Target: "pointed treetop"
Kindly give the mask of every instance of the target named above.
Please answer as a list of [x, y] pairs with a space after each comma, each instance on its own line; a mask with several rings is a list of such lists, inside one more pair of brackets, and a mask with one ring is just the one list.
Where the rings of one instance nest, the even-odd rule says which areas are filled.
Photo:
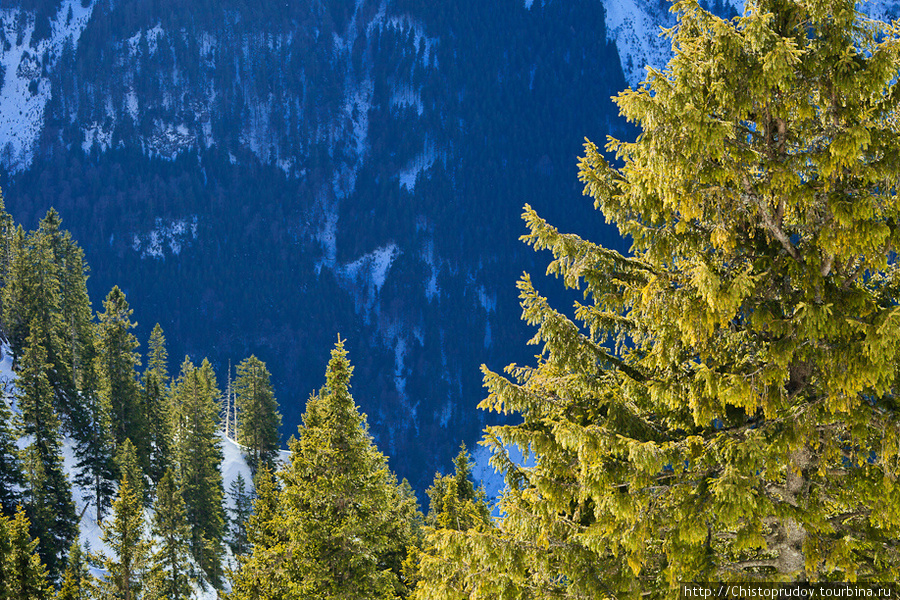
[[51, 207], [39, 224], [39, 229], [44, 232], [51, 233], [56, 233], [60, 231], [62, 222], [62, 219], [58, 212], [52, 207]]
[[353, 370], [347, 357], [348, 352], [344, 347], [343, 339], [342, 341], [338, 335], [338, 340], [334, 348], [331, 352], [331, 358], [327, 367], [326, 374], [326, 386], [327, 394], [342, 399], [348, 399], [352, 402], [349, 391], [350, 385], [350, 380]]
[[125, 294], [116, 284], [107, 295], [103, 303], [104, 308], [104, 312], [99, 315], [100, 320], [102, 323], [123, 321], [128, 329], [138, 326], [136, 322], [130, 322], [129, 318], [133, 313], [127, 301]]
[[159, 323], [156, 323], [152, 331], [149, 342], [148, 370], [157, 371], [166, 380], [168, 376], [168, 356], [166, 346], [166, 340], [164, 336], [163, 331]]

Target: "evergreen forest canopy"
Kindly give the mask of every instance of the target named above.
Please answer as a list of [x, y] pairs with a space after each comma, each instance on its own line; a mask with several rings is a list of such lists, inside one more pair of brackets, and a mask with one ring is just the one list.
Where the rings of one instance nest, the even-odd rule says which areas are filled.
[[[526, 273], [519, 284], [525, 322], [536, 326], [537, 364], [508, 366], [506, 377], [483, 367], [488, 396], [480, 407], [518, 416], [519, 423], [488, 428], [486, 438], [507, 481], [498, 519], [490, 519], [483, 493], [473, 487], [466, 449], [457, 456], [455, 474], [435, 476], [427, 517], [420, 513], [409, 485], [398, 482], [374, 444], [350, 391], [352, 368], [340, 338], [326, 369], [325, 385], [310, 398], [287, 465], [275, 467], [269, 446], [254, 450], [255, 492], [237, 489], [232, 534], [226, 536], [217, 427], [219, 389], [211, 365], [184, 363], [177, 379], [169, 381], [162, 332], [155, 332], [147, 373], [140, 380], [129, 308], [120, 290], [112, 289], [95, 324], [82, 294], [85, 269], [78, 250], [52, 213], [29, 235], [3, 217], [3, 325], [17, 363], [16, 419], [3, 402], [0, 454], [3, 510], [0, 533], [0, 597], [37, 598], [48, 595], [47, 572], [63, 598], [108, 594], [124, 598], [185, 598], [198, 575], [217, 588], [230, 579], [229, 598], [579, 598], [674, 597], [687, 581], [894, 581], [900, 574], [900, 405], [895, 396], [900, 348], [897, 187], [900, 180], [900, 25], [866, 20], [848, 0], [758, 0], [740, 17], [724, 21], [690, 1], [676, 3], [675, 56], [664, 71], [649, 70], [646, 84], [616, 97], [621, 112], [642, 130], [636, 142], [608, 141], [622, 167], [611, 167], [596, 145], [588, 141], [578, 174], [596, 207], [634, 243], [629, 256], [560, 231], [526, 205], [527, 244], [554, 253], [547, 271], [584, 294], [571, 320], [540, 295]], [[77, 543], [72, 548], [74, 517], [68, 483], [60, 468], [60, 430], [79, 440], [80, 472], [104, 520], [106, 579], [91, 578]], [[272, 393], [248, 392], [268, 381], [253, 358], [244, 362], [235, 386], [265, 409], [267, 427], [278, 421]], [[513, 463], [506, 450], [511, 443], [533, 457], [532, 467]], [[153, 402], [173, 407], [154, 435]], [[226, 573], [222, 561], [226, 537], [237, 564]], [[139, 507], [153, 504], [152, 539]]]

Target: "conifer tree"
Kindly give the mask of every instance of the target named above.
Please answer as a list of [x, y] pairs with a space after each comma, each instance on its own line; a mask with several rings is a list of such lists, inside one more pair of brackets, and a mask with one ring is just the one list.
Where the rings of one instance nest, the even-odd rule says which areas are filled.
[[152, 529], [153, 534], [157, 540], [157, 547], [152, 556], [151, 578], [154, 582], [156, 597], [168, 600], [181, 600], [190, 596], [193, 576], [189, 568], [190, 548], [189, 544], [190, 534], [184, 501], [172, 471], [168, 468], [157, 486]]
[[491, 527], [490, 511], [483, 488], [476, 489], [471, 476], [472, 462], [464, 444], [454, 461], [455, 474], [444, 476], [437, 473], [433, 484], [426, 492], [430, 501], [430, 509], [426, 519], [425, 539], [421, 550], [413, 548], [404, 564], [404, 575], [415, 590], [412, 597], [423, 600], [441, 595], [450, 598], [467, 598], [458, 574], [459, 566], [453, 558], [449, 563], [443, 549], [454, 542], [453, 532], [471, 531], [473, 535], [488, 533]]
[[287, 600], [291, 597], [288, 590], [288, 574], [283, 557], [290, 540], [286, 530], [287, 524], [283, 510], [282, 497], [274, 476], [267, 466], [263, 465], [256, 475], [255, 480], [256, 496], [253, 503], [253, 510], [247, 521], [247, 540], [251, 547], [250, 553], [237, 556], [238, 570], [231, 573], [231, 594], [227, 595], [230, 600], [251, 600], [265, 598], [271, 600]]
[[278, 451], [280, 443], [279, 428], [281, 424], [281, 417], [270, 381], [270, 375], [265, 364], [253, 355], [237, 365], [237, 377], [234, 383], [238, 416], [238, 439], [247, 449], [249, 466], [254, 474], [262, 463], [271, 466]]
[[490, 524], [490, 511], [484, 490], [480, 488], [476, 489], [472, 476], [472, 465], [471, 458], [464, 443], [454, 461], [455, 471], [453, 475], [443, 476], [437, 473], [432, 485], [426, 492], [430, 502], [430, 509], [425, 524], [435, 528], [465, 530]]
[[308, 401], [298, 439], [291, 441], [291, 463], [283, 473], [284, 488], [281, 494], [281, 516], [288, 541], [282, 548], [289, 597], [344, 598], [404, 598], [408, 593], [400, 578], [401, 564], [409, 546], [415, 543], [419, 516], [414, 499], [388, 470], [386, 458], [376, 449], [368, 432], [364, 416], [360, 414], [349, 391], [351, 367], [340, 339], [327, 367], [325, 388]]
[[15, 416], [7, 403], [6, 390], [4, 389], [0, 398], [0, 515], [12, 516], [16, 508], [21, 502], [20, 494], [17, 490], [21, 489], [24, 482], [17, 449], [18, 428], [15, 421]]
[[187, 517], [191, 530], [191, 552], [213, 585], [219, 587], [222, 575], [221, 556], [223, 552], [225, 518], [223, 506], [224, 488], [219, 468], [222, 458], [218, 422], [218, 400], [220, 396], [212, 368], [206, 359], [198, 369], [186, 357], [173, 392], [175, 423], [173, 427], [174, 442], [179, 476], [186, 505]]
[[229, 522], [230, 535], [229, 546], [234, 556], [240, 556], [245, 554], [250, 550], [247, 531], [247, 523], [253, 511], [253, 503], [254, 497], [252, 489], [248, 491], [246, 482], [242, 474], [239, 473], [229, 487], [229, 492], [234, 508], [230, 509]]
[[165, 338], [161, 326], [157, 323], [151, 333], [147, 366], [142, 378], [144, 409], [148, 423], [148, 434], [150, 451], [148, 476], [156, 483], [171, 465], [170, 433], [168, 411], [169, 407], [167, 383], [169, 379], [168, 370], [168, 357]]
[[4, 320], [15, 359], [14, 364], [21, 358], [33, 322], [39, 323], [42, 328], [40, 342], [45, 346], [50, 345], [57, 351], [62, 345], [57, 336], [62, 328], [59, 323], [60, 313], [59, 279], [47, 237], [31, 233], [27, 234], [20, 225], [14, 234], [12, 242], [12, 260], [3, 291], [4, 299]]
[[56, 595], [56, 600], [88, 600], [95, 595], [96, 587], [94, 579], [88, 569], [87, 557], [81, 548], [80, 543], [76, 539], [69, 550], [66, 569], [63, 575], [61, 586]]
[[[894, 580], [900, 568], [900, 489], [897, 485], [900, 414], [896, 393], [900, 332], [897, 266], [900, 158], [898, 122], [900, 41], [896, 27], [866, 20], [849, 0], [749, 1], [744, 16], [725, 22], [690, 2], [678, 2], [679, 24], [674, 31], [675, 55], [664, 72], [650, 70], [647, 83], [616, 98], [623, 115], [643, 130], [634, 143], [611, 140], [607, 147], [622, 163], [613, 169], [594, 144], [588, 143], [579, 174], [596, 205], [633, 243], [630, 257], [556, 229], [526, 206], [527, 243], [554, 253], [548, 271], [586, 295], [570, 319], [540, 296], [527, 276], [520, 283], [524, 319], [539, 329], [533, 341], [542, 351], [534, 367], [510, 366], [506, 377], [484, 370], [489, 395], [481, 407], [519, 415], [521, 424], [490, 428], [488, 434], [509, 483], [500, 505], [506, 515], [495, 535], [458, 534], [445, 556], [459, 561], [458, 581], [469, 598], [678, 596], [678, 582], [720, 580]], [[509, 461], [504, 443], [535, 454], [535, 465], [524, 470]]]
[[36, 551], [38, 540], [32, 538], [29, 532], [30, 524], [21, 506], [12, 518], [0, 515], [0, 598], [13, 600], [45, 600], [49, 595], [52, 588], [47, 579], [47, 570]]
[[118, 453], [115, 460], [120, 483], [127, 479], [132, 491], [142, 504], [146, 504], [149, 498], [149, 491], [145, 479], [144, 473], [140, 466], [135, 448], [130, 439], [126, 438], [124, 442], [120, 445]]
[[122, 480], [117, 497], [113, 504], [111, 518], [104, 524], [102, 538], [103, 542], [110, 548], [112, 555], [100, 557], [107, 574], [101, 585], [102, 590], [111, 596], [125, 600], [137, 600], [141, 599], [142, 582], [147, 572], [150, 554], [150, 544], [146, 537], [145, 525], [141, 503], [126, 477]]
[[59, 329], [44, 342], [48, 349], [48, 359], [54, 366], [51, 378], [58, 408], [65, 416], [65, 427], [78, 439], [83, 435], [84, 405], [78, 392], [84, 383], [85, 370], [91, 366], [94, 358], [94, 327], [92, 321], [92, 313], [86, 285], [88, 268], [84, 259], [84, 253], [72, 238], [70, 233], [61, 229], [62, 219], [52, 207], [41, 221], [35, 235], [48, 247], [58, 286], [59, 314], [51, 323]]
[[93, 504], [95, 508], [95, 521], [100, 524], [110, 506], [115, 494], [116, 466], [114, 458], [114, 443], [109, 400], [106, 395], [90, 391], [85, 391], [84, 417], [85, 435], [76, 447], [77, 471], [74, 478], [75, 482], [85, 490], [86, 495], [83, 499]]
[[[115, 452], [127, 437], [136, 447], [143, 463], [147, 462], [149, 451], [146, 433], [146, 420], [136, 373], [140, 360], [137, 351], [138, 341], [131, 331], [137, 324], [130, 321], [132, 313], [123, 292], [115, 286], [104, 300], [104, 312], [99, 314], [97, 365], [100, 393], [109, 405]], [[142, 464], [145, 469], [150, 465]]]
[[46, 354], [40, 342], [40, 326], [34, 321], [25, 347], [17, 382], [18, 402], [21, 408], [24, 434], [32, 440], [23, 453], [24, 472], [26, 485], [26, 504], [33, 533], [39, 540], [39, 552], [42, 562], [47, 566], [51, 580], [57, 579], [64, 565], [63, 559], [71, 543], [77, 534], [77, 527], [74, 504], [71, 497], [71, 488], [64, 472], [59, 431], [60, 426], [52, 405], [53, 392], [46, 372], [52, 366], [46, 362]]
[[5, 208], [5, 202], [2, 191], [0, 189], [0, 278], [0, 285], [2, 285], [8, 272], [12, 259], [12, 254], [11, 241], [16, 228], [12, 217]]

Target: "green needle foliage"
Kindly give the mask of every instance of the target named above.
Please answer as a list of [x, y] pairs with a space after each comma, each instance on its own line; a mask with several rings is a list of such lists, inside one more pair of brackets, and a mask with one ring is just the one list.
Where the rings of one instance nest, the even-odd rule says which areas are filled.
[[235, 575], [231, 598], [312, 598], [332, 600], [405, 598], [409, 593], [399, 576], [407, 548], [415, 543], [420, 515], [410, 486], [398, 483], [388, 469], [386, 457], [375, 448], [365, 422], [348, 390], [352, 371], [342, 342], [337, 342], [326, 372], [326, 386], [308, 401], [298, 439], [291, 440], [291, 464], [279, 475], [285, 485], [279, 493], [265, 468], [258, 473], [255, 513], [248, 522], [248, 538], [254, 549], [250, 555], [241, 559], [241, 568]]
[[88, 569], [88, 558], [81, 548], [80, 544], [77, 540], [72, 543], [68, 555], [67, 566], [62, 579], [62, 584], [56, 595], [56, 600], [88, 600], [96, 594], [96, 583]]
[[47, 373], [53, 366], [47, 362], [47, 354], [41, 342], [40, 325], [34, 320], [24, 348], [17, 384], [17, 401], [22, 411], [23, 430], [30, 442], [22, 452], [26, 508], [30, 520], [32, 534], [39, 539], [38, 551], [52, 581], [57, 581], [65, 565], [65, 554], [76, 537], [78, 525], [69, 482], [64, 471], [59, 420], [53, 406], [53, 390]]
[[47, 579], [47, 570], [41, 562], [37, 552], [38, 540], [32, 539], [29, 533], [30, 525], [23, 509], [19, 508], [13, 518], [0, 515], [0, 600], [43, 600], [49, 596], [52, 588]]
[[104, 594], [124, 600], [137, 600], [142, 597], [143, 581], [149, 570], [150, 544], [146, 536], [142, 504], [126, 476], [121, 482], [118, 495], [112, 506], [113, 514], [103, 527], [103, 542], [112, 550], [112, 556], [101, 556], [107, 575], [100, 585]]
[[190, 545], [192, 554], [214, 587], [219, 587], [223, 573], [221, 559], [224, 550], [223, 539], [225, 534], [224, 491], [220, 467], [222, 460], [218, 418], [220, 394], [212, 367], [205, 358], [198, 368], [186, 357], [181, 367], [181, 373], [173, 388], [172, 419], [173, 455], [177, 464], [177, 477], [181, 485], [181, 493], [186, 505], [187, 521], [191, 530]]
[[278, 430], [281, 424], [281, 417], [270, 381], [270, 374], [265, 364], [253, 355], [240, 363], [237, 367], [237, 377], [234, 384], [238, 414], [238, 439], [247, 449], [247, 460], [253, 474], [263, 464], [271, 467], [280, 445], [280, 438]]
[[[603, 597], [677, 594], [679, 581], [720, 579], [893, 581], [900, 567], [900, 488], [897, 484], [900, 429], [896, 392], [900, 328], [898, 285], [900, 138], [898, 125], [900, 28], [866, 20], [849, 0], [760, 0], [748, 2], [745, 16], [722, 21], [690, 0], [675, 4], [680, 23], [673, 31], [675, 55], [664, 72], [650, 70], [646, 84], [615, 98], [623, 115], [642, 128], [636, 142], [608, 142], [621, 166], [613, 169], [591, 142], [580, 164], [580, 177], [598, 209], [634, 243], [629, 257], [553, 228], [526, 206], [527, 243], [554, 253], [548, 271], [585, 294], [572, 319], [550, 306], [525, 276], [519, 284], [525, 320], [539, 329], [532, 342], [541, 347], [536, 366], [508, 366], [507, 378], [485, 369], [486, 409], [520, 415], [520, 424], [488, 429], [488, 437], [509, 484], [500, 506], [506, 515], [496, 535], [458, 534], [447, 552], [459, 565], [467, 598]], [[502, 447], [511, 443], [537, 458], [533, 468], [512, 465]], [[434, 598], [457, 597], [438, 581]]]
[[157, 597], [169, 600], [180, 600], [190, 597], [192, 591], [191, 582], [195, 578], [189, 567], [190, 553], [190, 528], [188, 524], [185, 504], [172, 471], [167, 469], [157, 486], [152, 527], [152, 532], [157, 540], [157, 547], [152, 556], [151, 577]]

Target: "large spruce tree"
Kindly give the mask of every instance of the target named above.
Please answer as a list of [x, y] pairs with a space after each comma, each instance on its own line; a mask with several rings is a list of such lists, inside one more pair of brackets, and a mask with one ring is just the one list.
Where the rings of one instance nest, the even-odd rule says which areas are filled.
[[212, 584], [218, 588], [223, 574], [221, 560], [224, 551], [225, 515], [223, 506], [224, 490], [220, 466], [222, 459], [221, 439], [219, 433], [219, 399], [221, 395], [217, 388], [215, 374], [206, 359], [198, 368], [186, 357], [173, 390], [173, 445], [182, 496], [186, 504], [187, 520], [191, 530], [190, 543], [191, 552]]
[[25, 488], [25, 503], [34, 536], [39, 539], [38, 549], [42, 562], [47, 566], [51, 580], [57, 579], [65, 565], [65, 555], [77, 533], [77, 520], [69, 482], [64, 471], [59, 420], [53, 408], [53, 393], [47, 373], [52, 367], [47, 361], [47, 355], [41, 343], [41, 325], [35, 321], [31, 323], [31, 332], [26, 341], [17, 383], [17, 400], [22, 412], [23, 432], [29, 442], [22, 453]]
[[116, 285], [108, 294], [103, 304], [105, 310], [99, 314], [97, 360], [97, 372], [99, 379], [99, 390], [109, 407], [115, 450], [128, 438], [132, 441], [141, 457], [145, 471], [149, 468], [149, 447], [147, 433], [147, 421], [136, 372], [141, 359], [136, 351], [139, 344], [137, 339], [130, 331], [137, 325], [130, 320], [132, 313], [124, 294]]
[[419, 515], [410, 487], [397, 484], [396, 477], [388, 470], [386, 458], [375, 448], [363, 417], [349, 392], [351, 369], [343, 344], [339, 340], [327, 368], [325, 387], [308, 401], [298, 438], [291, 441], [291, 463], [280, 475], [284, 485], [274, 505], [275, 490], [269, 485], [258, 485], [257, 512], [268, 512], [268, 519], [262, 524], [256, 514], [251, 520], [248, 531], [253, 553], [241, 562], [241, 570], [236, 574], [232, 599], [237, 600], [258, 597], [339, 599], [407, 597], [408, 591], [401, 578], [401, 565], [409, 547], [416, 542]]
[[137, 600], [142, 597], [145, 577], [149, 574], [150, 544], [147, 538], [142, 506], [139, 498], [134, 492], [127, 477], [122, 480], [117, 497], [113, 504], [111, 518], [104, 524], [102, 539], [112, 554], [100, 556], [103, 566], [106, 571], [106, 576], [101, 583], [101, 589], [105, 596], [127, 600]]
[[237, 365], [237, 377], [234, 383], [234, 389], [238, 414], [238, 440], [247, 450], [247, 460], [253, 474], [263, 463], [271, 467], [280, 446], [279, 428], [281, 424], [281, 417], [270, 381], [270, 375], [265, 364], [253, 355]]
[[161, 327], [157, 322], [152, 331], [148, 346], [147, 368], [142, 376], [143, 402], [143, 410], [147, 417], [147, 433], [150, 451], [148, 476], [155, 482], [159, 481], [167, 469], [171, 467], [171, 439], [169, 410], [170, 406], [168, 394], [168, 357], [165, 338]]
[[[896, 580], [900, 566], [900, 508], [897, 377], [900, 342], [900, 278], [895, 253], [900, 244], [900, 129], [898, 125], [900, 30], [862, 17], [851, 0], [753, 0], [744, 15], [727, 22], [701, 9], [696, 2], [679, 2], [674, 57], [663, 73], [650, 69], [647, 83], [615, 98], [624, 116], [642, 129], [635, 142], [608, 142], [620, 165], [612, 168], [594, 144], [588, 142], [579, 175], [599, 209], [633, 244], [629, 257], [554, 228], [526, 207], [527, 243], [554, 253], [548, 271], [585, 295], [570, 317], [550, 306], [525, 276], [520, 285], [525, 320], [539, 329], [533, 341], [542, 351], [534, 367], [510, 366], [507, 378], [485, 370], [489, 395], [481, 407], [518, 415], [522, 422], [488, 432], [510, 484], [500, 506], [506, 514], [497, 535], [459, 534], [449, 552], [464, 566], [464, 598], [638, 597], [647, 592], [677, 594], [678, 582], [710, 579]], [[514, 444], [537, 457], [534, 467], [517, 467], [504, 455], [503, 444]]]

